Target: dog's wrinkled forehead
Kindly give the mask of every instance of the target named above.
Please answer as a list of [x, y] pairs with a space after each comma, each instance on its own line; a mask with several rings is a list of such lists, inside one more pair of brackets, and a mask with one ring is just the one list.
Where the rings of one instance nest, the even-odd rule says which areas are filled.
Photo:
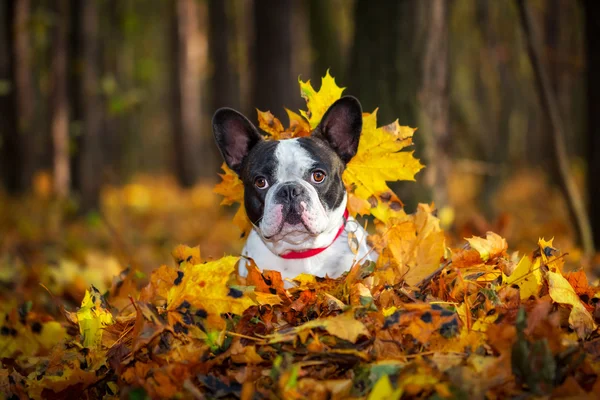
[[297, 139], [292, 139], [288, 140], [284, 140], [279, 142], [275, 151], [275, 155], [277, 162], [277, 169], [274, 177], [277, 182], [284, 182], [302, 179], [307, 176], [307, 175], [315, 163], [315, 161], [307, 150], [301, 146]]
[[342, 163], [333, 151], [324, 141], [309, 137], [290, 139], [278, 141], [266, 141], [257, 145], [250, 153], [243, 174], [245, 178], [252, 178], [258, 175], [268, 177], [272, 183], [290, 181], [307, 178], [313, 169], [318, 168], [331, 171], [343, 167]]

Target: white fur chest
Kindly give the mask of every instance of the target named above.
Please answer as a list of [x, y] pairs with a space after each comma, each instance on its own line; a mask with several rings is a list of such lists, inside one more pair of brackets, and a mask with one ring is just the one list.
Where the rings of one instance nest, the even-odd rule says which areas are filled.
[[[370, 249], [366, 242], [367, 233], [351, 216], [347, 221], [344, 231], [330, 246], [320, 253], [310, 257], [297, 259], [285, 259], [273, 253], [265, 244], [256, 231], [252, 230], [242, 253], [246, 257], [252, 258], [261, 270], [275, 270], [280, 272], [283, 279], [296, 277], [300, 274], [305, 273], [321, 277], [329, 276], [331, 278], [336, 278], [350, 269], [355, 262], [366, 260], [377, 260], [377, 254]], [[348, 231], [354, 231], [359, 245], [357, 254], [352, 253], [348, 240]], [[246, 262], [243, 258], [239, 263], [240, 275], [247, 276]]]

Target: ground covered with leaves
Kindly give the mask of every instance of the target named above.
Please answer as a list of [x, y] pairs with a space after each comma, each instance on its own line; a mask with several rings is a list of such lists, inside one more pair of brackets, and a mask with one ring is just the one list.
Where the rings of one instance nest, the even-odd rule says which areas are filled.
[[[422, 204], [408, 215], [385, 181], [413, 179], [422, 166], [409, 150], [414, 130], [395, 123], [378, 128], [375, 113], [366, 113], [359, 152], [344, 174], [351, 214], [371, 218], [369, 243], [379, 255], [377, 263], [359, 261], [339, 279], [303, 275], [286, 282], [267, 266], [250, 265], [247, 278], [237, 276], [238, 256], [219, 257], [224, 253], [235, 253], [235, 238], [248, 229], [243, 207], [239, 207], [233, 223], [220, 211], [207, 185], [184, 193], [171, 186], [162, 192], [141, 184], [105, 191], [103, 213], [65, 226], [45, 211], [58, 206], [44, 198], [44, 179], [36, 183], [37, 201], [13, 201], [10, 213], [0, 211], [0, 225], [5, 233], [0, 243], [0, 385], [2, 398], [321, 398], [325, 399], [368, 398], [510, 398], [547, 397], [596, 398], [600, 390], [600, 288], [589, 283], [585, 272], [564, 267], [569, 256], [561, 253], [550, 240], [541, 239], [524, 255], [509, 251], [506, 239], [494, 232], [451, 243], [432, 205]], [[259, 112], [260, 126], [272, 140], [308, 135], [331, 103], [343, 92], [327, 74], [318, 93], [307, 81], [299, 84], [308, 109], [298, 114], [288, 111], [290, 125], [287, 129], [270, 112]], [[224, 196], [223, 204], [239, 204], [244, 194], [236, 176], [226, 169], [216, 191]], [[173, 239], [185, 241], [194, 236], [199, 247], [174, 246]], [[145, 212], [163, 215], [159, 223]], [[167, 254], [174, 260], [159, 266]]]

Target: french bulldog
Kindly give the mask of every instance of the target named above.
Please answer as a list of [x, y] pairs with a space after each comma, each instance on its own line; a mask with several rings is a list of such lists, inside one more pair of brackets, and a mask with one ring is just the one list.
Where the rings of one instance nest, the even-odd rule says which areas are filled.
[[245, 116], [230, 108], [222, 108], [215, 112], [212, 122], [214, 135], [219, 149], [228, 167], [238, 174], [244, 186], [244, 203], [247, 215], [253, 227], [246, 241], [239, 267], [241, 276], [246, 276], [247, 257], [253, 259], [259, 268], [279, 271], [284, 279], [293, 278], [302, 273], [306, 273], [321, 277], [336, 278], [351, 268], [355, 262], [375, 258], [366, 242], [366, 232], [347, 212], [347, 194], [342, 178], [346, 165], [357, 153], [362, 127], [362, 109], [358, 99], [346, 95], [332, 104], [310, 136], [281, 140], [265, 140], [258, 130]]

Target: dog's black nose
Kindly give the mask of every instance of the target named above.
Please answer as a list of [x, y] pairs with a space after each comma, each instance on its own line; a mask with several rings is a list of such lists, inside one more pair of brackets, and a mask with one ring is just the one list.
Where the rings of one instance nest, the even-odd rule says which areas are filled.
[[281, 186], [277, 193], [277, 197], [282, 200], [290, 201], [295, 199], [303, 193], [305, 189], [301, 185], [293, 183], [289, 183]]

